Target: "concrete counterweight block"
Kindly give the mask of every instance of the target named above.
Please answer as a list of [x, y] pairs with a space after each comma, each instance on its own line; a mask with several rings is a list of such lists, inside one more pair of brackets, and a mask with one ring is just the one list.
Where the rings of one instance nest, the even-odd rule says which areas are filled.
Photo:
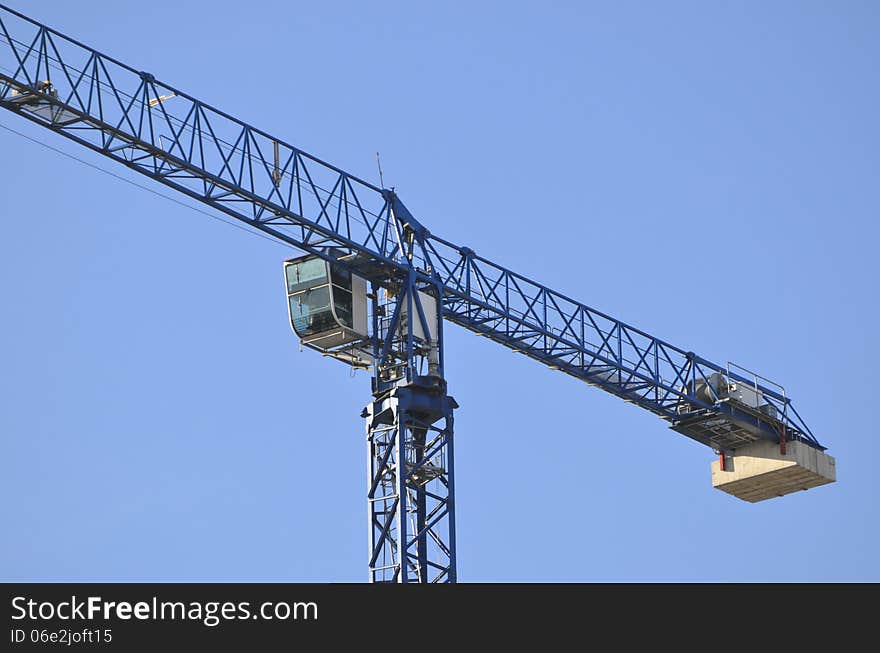
[[748, 502], [756, 502], [834, 482], [836, 478], [835, 458], [819, 450], [797, 441], [787, 442], [785, 455], [781, 454], [779, 444], [767, 441], [759, 441], [737, 448], [732, 454], [725, 457], [725, 470], [721, 469], [721, 460], [714, 461], [711, 466], [712, 486]]

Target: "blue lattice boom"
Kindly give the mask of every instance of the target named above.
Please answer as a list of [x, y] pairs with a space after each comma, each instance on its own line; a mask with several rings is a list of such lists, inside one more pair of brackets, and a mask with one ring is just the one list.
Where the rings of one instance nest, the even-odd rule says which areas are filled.
[[[429, 232], [412, 216], [395, 193], [350, 174], [146, 74], [0, 5], [0, 103], [3, 107], [298, 249], [326, 258], [349, 252], [352, 269], [372, 279], [413, 273], [439, 290], [445, 319], [655, 413], [680, 432], [717, 449], [760, 438], [798, 440], [823, 450], [781, 388], [747, 372], [710, 362], [574, 300]], [[718, 384], [751, 386], [763, 399], [763, 406], [750, 406], [734, 400]]]

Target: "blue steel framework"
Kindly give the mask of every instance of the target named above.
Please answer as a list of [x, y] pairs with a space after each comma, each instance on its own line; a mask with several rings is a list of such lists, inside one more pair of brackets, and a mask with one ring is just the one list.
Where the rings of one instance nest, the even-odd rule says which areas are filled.
[[[238, 120], [162, 82], [0, 5], [0, 102], [1, 106], [299, 249], [339, 263], [371, 281], [374, 289], [396, 289], [388, 308], [419, 297], [413, 289], [426, 288], [438, 299], [443, 318], [655, 413], [677, 431], [719, 451], [760, 438], [781, 442], [798, 440], [823, 450], [780, 387], [728, 366], [722, 366], [656, 338], [436, 236], [414, 218], [393, 191], [377, 187]], [[441, 368], [421, 377], [416, 369], [426, 361], [425, 351], [414, 351], [412, 336], [402, 338], [397, 328], [382, 334], [374, 329], [374, 402], [365, 410], [375, 461], [371, 463], [371, 506], [397, 502], [394, 507], [371, 508], [371, 578], [380, 579], [378, 559], [395, 560], [391, 574], [394, 580], [426, 579], [425, 537], [438, 540], [448, 562], [436, 565], [439, 579], [454, 580], [454, 534], [451, 450], [453, 400], [446, 395]], [[419, 462], [409, 463], [412, 473], [388, 474], [388, 466], [420, 452], [426, 431], [442, 433], [448, 493], [439, 499], [448, 524], [445, 540], [424, 525], [431, 520], [422, 509], [414, 527], [407, 527], [408, 496], [403, 487], [418, 487]], [[731, 400], [720, 392], [718, 379], [748, 385], [761, 392], [768, 405], [762, 411]], [[410, 406], [442, 396], [443, 400], [417, 414]], [[388, 382], [386, 365], [404, 373]], [[400, 560], [414, 560], [412, 575]], [[388, 436], [388, 431], [406, 433], [406, 437]], [[443, 428], [427, 422], [436, 416]], [[424, 494], [408, 503], [424, 503]], [[395, 415], [389, 430], [388, 409]], [[394, 545], [385, 542], [394, 530]], [[397, 489], [382, 490], [389, 483]]]
[[[442, 287], [419, 279], [411, 264], [404, 275], [389, 269], [385, 278], [372, 281], [372, 337], [368, 343], [373, 364], [373, 399], [361, 414], [366, 420], [368, 464], [369, 575], [371, 582], [456, 582], [453, 451], [453, 411], [458, 405], [447, 393], [443, 369], [442, 319], [430, 320], [429, 315], [438, 316]], [[402, 225], [404, 260], [411, 261], [415, 251], [411, 226], [405, 220]], [[376, 271], [372, 265], [361, 265], [360, 270]], [[392, 219], [398, 219], [392, 198]]]

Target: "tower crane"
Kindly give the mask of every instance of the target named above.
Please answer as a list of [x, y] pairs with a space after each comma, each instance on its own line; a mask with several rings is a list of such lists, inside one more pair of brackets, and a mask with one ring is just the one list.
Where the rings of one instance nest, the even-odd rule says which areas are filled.
[[713, 449], [719, 456], [712, 464], [712, 485], [752, 503], [835, 481], [834, 461], [803, 421], [783, 387], [733, 364], [720, 365], [652, 336], [434, 234], [409, 211], [394, 189], [376, 186], [209, 105], [143, 71], [133, 68], [0, 4], [0, 106], [303, 252], [283, 263], [290, 324], [304, 346], [371, 375], [371, 397], [363, 411], [368, 458], [369, 578], [372, 582], [456, 582], [453, 415], [458, 403], [449, 393], [444, 375], [444, 322], [450, 322], [654, 413], [675, 431]]

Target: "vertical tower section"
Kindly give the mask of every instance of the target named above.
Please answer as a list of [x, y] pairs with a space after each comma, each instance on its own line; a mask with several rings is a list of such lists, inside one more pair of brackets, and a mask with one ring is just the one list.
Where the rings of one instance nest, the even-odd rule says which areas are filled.
[[443, 373], [443, 358], [440, 289], [411, 275], [372, 292], [375, 335], [373, 399], [365, 408], [368, 462], [369, 582], [456, 582], [454, 487], [454, 410], [459, 406], [448, 393]]
[[457, 406], [455, 400], [447, 395], [444, 381], [436, 377], [419, 377], [411, 383], [399, 385], [377, 396], [365, 409], [368, 462], [369, 575], [370, 582], [456, 582], [453, 450], [453, 411]]

